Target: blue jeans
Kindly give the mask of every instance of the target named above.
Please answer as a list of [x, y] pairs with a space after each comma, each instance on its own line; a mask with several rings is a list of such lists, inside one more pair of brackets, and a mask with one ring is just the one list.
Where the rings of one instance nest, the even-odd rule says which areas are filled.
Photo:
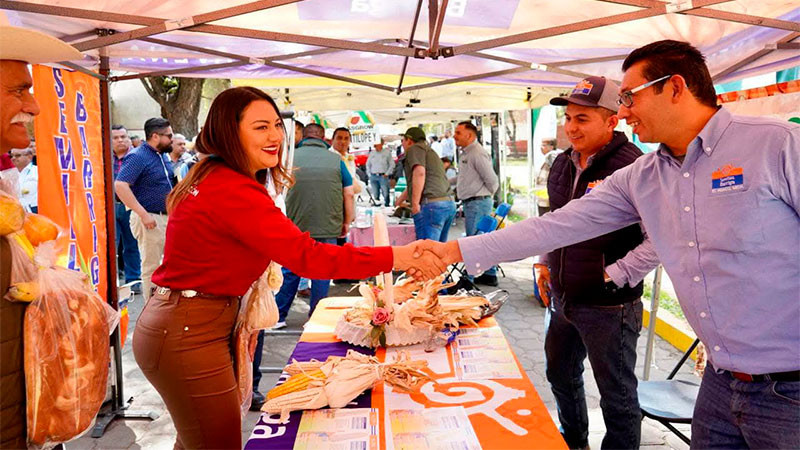
[[600, 404], [607, 431], [601, 445], [602, 448], [625, 449], [639, 448], [641, 429], [641, 413], [638, 401], [636, 376], [634, 372], [636, 357], [636, 344], [642, 325], [642, 304], [640, 300], [617, 306], [564, 305], [563, 300], [554, 297], [546, 313], [545, 347], [546, 361], [546, 375], [556, 400], [561, 432], [570, 448], [582, 448], [588, 444], [588, 418], [583, 379], [584, 360], [588, 355], [601, 396]]
[[126, 210], [125, 206], [121, 203], [115, 203], [116, 237], [116, 243], [118, 251], [122, 255], [125, 283], [141, 279], [141, 259], [136, 238], [133, 236], [130, 225], [130, 210]]
[[[300, 277], [284, 267], [282, 271], [284, 279], [281, 287], [276, 296], [276, 301], [279, 311], [279, 321], [285, 321], [292, 303], [296, 295], [300, 281]], [[311, 286], [310, 307], [309, 316], [312, 314], [319, 300], [326, 297], [328, 294], [330, 284], [330, 280], [315, 280], [311, 279]], [[315, 239], [317, 242], [336, 245], [337, 238], [323, 238], [321, 239]]]
[[389, 181], [388, 177], [378, 174], [369, 174], [369, 182], [370, 190], [374, 199], [379, 202], [381, 194], [383, 197], [385, 206], [390, 206], [389, 191]]
[[455, 203], [451, 200], [430, 202], [421, 205], [420, 212], [412, 216], [414, 222], [416, 239], [429, 239], [441, 242], [447, 242], [449, 230], [455, 217], [456, 211]]
[[746, 448], [795, 449], [800, 448], [800, 382], [784, 382], [778, 381], [748, 382], [737, 380], [728, 372], [717, 373], [710, 363], [706, 368], [695, 405], [691, 429], [691, 449], [742, 449]]
[[[491, 215], [493, 207], [493, 201], [491, 197], [485, 197], [487, 198], [462, 202], [465, 221], [466, 235], [469, 236], [473, 236], [477, 234], [477, 222], [484, 216]], [[496, 276], [496, 267], [493, 266], [484, 272], [487, 275]]]
[[252, 379], [253, 385], [253, 392], [257, 392], [259, 388], [260, 381], [262, 376], [260, 369], [263, 353], [264, 336], [265, 336], [264, 330], [260, 330], [257, 339], [257, 343], [253, 359], [253, 363], [252, 367], [253, 373]]

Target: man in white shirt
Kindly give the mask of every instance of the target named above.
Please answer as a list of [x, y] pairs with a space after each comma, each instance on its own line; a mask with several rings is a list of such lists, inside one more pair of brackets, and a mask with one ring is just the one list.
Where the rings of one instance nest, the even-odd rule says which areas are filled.
[[439, 142], [439, 138], [436, 136], [432, 136], [431, 139], [431, 147], [441, 159], [442, 155], [443, 157], [443, 147], [441, 142]]
[[38, 171], [37, 166], [32, 163], [33, 155], [33, 151], [29, 148], [24, 149], [13, 149], [10, 155], [13, 163], [19, 171], [19, 198], [20, 202], [27, 212], [38, 213]]
[[451, 136], [451, 132], [449, 130], [445, 132], [444, 136], [441, 141], [442, 151], [442, 157], [450, 158], [451, 162], [455, 160], [456, 146], [455, 139]]

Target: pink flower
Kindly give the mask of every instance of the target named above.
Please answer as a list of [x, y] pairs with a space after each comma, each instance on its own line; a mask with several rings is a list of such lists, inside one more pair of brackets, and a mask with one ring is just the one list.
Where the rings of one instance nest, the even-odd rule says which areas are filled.
[[378, 307], [374, 310], [371, 321], [373, 325], [378, 326], [388, 323], [391, 319], [391, 312], [387, 309], [382, 307]]

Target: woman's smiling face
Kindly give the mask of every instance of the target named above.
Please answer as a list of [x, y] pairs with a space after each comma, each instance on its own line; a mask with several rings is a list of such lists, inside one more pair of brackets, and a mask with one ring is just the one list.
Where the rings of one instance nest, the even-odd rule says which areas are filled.
[[272, 168], [278, 165], [281, 156], [282, 146], [285, 134], [282, 120], [271, 104], [265, 100], [257, 100], [249, 104], [243, 113], [239, 125], [239, 136], [241, 144], [250, 162], [251, 169], [254, 173], [260, 170]]

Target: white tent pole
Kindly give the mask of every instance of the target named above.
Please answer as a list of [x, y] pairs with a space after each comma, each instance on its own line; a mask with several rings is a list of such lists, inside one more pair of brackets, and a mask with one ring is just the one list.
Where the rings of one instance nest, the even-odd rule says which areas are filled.
[[657, 311], [658, 311], [663, 268], [660, 264], [656, 269], [653, 283], [648, 331], [646, 350], [643, 371], [643, 380], [647, 381], [649, 378], [654, 349], [655, 329], [657, 321]]
[[533, 199], [531, 196], [533, 188], [533, 135], [534, 137], [533, 128], [533, 110], [528, 102], [527, 121], [527, 131], [528, 135], [527, 156], [527, 190], [526, 194], [527, 204], [527, 217], [533, 217], [533, 210], [532, 205]]

